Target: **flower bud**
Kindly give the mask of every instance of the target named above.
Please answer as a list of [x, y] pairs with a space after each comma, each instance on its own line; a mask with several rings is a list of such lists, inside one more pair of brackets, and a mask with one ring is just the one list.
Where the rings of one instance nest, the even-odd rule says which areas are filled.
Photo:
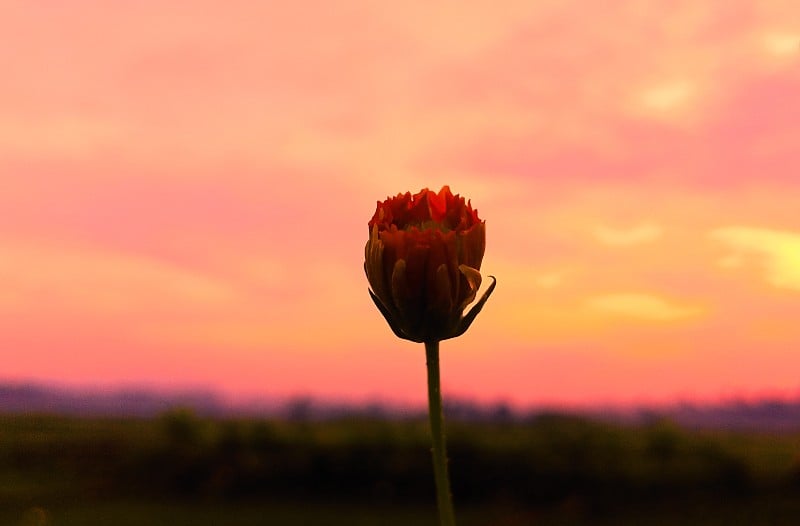
[[483, 277], [479, 271], [485, 248], [485, 222], [479, 219], [477, 212], [462, 196], [452, 194], [448, 186], [444, 186], [438, 193], [425, 189], [413, 196], [408, 192], [378, 203], [376, 211], [369, 223], [369, 238], [365, 250], [365, 271], [371, 288], [370, 295], [396, 335], [415, 342], [430, 342], [443, 340], [464, 334], [493, 290], [494, 282], [468, 315], [462, 318], [463, 311], [475, 298]]

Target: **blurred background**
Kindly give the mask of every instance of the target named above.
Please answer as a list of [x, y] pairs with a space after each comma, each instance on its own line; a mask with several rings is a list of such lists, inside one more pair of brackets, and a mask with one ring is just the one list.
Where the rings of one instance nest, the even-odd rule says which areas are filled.
[[[457, 511], [465, 508], [465, 524], [623, 523], [686, 524], [731, 513], [728, 523], [792, 524], [798, 488], [800, 252], [800, 8], [794, 1], [618, 2], [611, 6], [574, 1], [379, 4], [366, 1], [272, 3], [145, 1], [8, 2], [0, 9], [0, 310], [0, 519], [9, 524], [123, 524], [114, 514], [145, 523], [297, 524], [368, 524], [387, 519], [433, 525], [433, 491], [424, 421], [425, 375], [422, 347], [395, 338], [369, 299], [362, 266], [368, 219], [386, 196], [445, 185], [471, 200], [488, 226], [483, 273], [498, 276], [498, 288], [468, 335], [442, 344], [443, 389], [452, 423], [452, 469]], [[733, 493], [742, 509], [722, 511]]]

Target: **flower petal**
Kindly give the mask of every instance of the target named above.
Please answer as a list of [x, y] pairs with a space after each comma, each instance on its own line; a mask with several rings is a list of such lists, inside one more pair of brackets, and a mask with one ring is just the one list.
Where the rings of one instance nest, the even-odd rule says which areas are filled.
[[477, 316], [496, 287], [497, 282], [495, 276], [488, 276], [493, 281], [492, 283], [484, 294], [466, 316], [463, 317], [456, 331], [446, 339], [457, 337], [465, 333]]
[[391, 289], [394, 308], [399, 312], [401, 317], [406, 321], [409, 308], [409, 300], [410, 292], [407, 279], [406, 270], [407, 265], [405, 260], [399, 258], [395, 263], [391, 276]]
[[469, 291], [462, 291], [464, 298], [460, 307], [462, 311], [467, 305], [473, 301], [480, 286], [482, 281], [482, 277], [479, 271], [466, 265], [459, 265], [459, 269], [466, 279]]
[[378, 227], [373, 225], [370, 237], [365, 247], [365, 261], [364, 266], [366, 275], [369, 283], [376, 296], [385, 304], [388, 304], [389, 298], [387, 294], [388, 290], [385, 274], [383, 270], [383, 261], [384, 245], [378, 235]]
[[447, 264], [442, 264], [437, 267], [435, 278], [435, 282], [432, 300], [432, 307], [439, 313], [451, 313], [453, 306], [452, 289]]
[[458, 242], [459, 250], [459, 261], [466, 265], [479, 270], [481, 265], [485, 250], [485, 223], [481, 222], [473, 226], [467, 230], [459, 233], [459, 238]]
[[398, 337], [402, 339], [409, 339], [407, 335], [405, 335], [400, 327], [396, 323], [397, 320], [395, 315], [384, 306], [382, 302], [372, 291], [368, 289], [369, 295], [380, 312], [384, 317], [393, 333]]

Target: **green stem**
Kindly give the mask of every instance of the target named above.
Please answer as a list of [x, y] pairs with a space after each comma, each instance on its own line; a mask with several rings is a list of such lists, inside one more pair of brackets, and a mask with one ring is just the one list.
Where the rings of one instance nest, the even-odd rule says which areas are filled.
[[440, 385], [439, 358], [439, 341], [425, 342], [428, 382], [429, 417], [431, 426], [433, 463], [440, 520], [441, 526], [455, 526], [455, 521], [452, 503], [447, 465], [447, 460], [443, 422], [442, 401]]

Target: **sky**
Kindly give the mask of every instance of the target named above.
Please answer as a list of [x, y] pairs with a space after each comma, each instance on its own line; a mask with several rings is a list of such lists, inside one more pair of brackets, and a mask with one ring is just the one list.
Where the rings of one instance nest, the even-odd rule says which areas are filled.
[[363, 270], [364, 247], [377, 201], [398, 193], [447, 185], [470, 200], [487, 224], [487, 248], [481, 272], [497, 276], [498, 287], [467, 335], [441, 343], [444, 396], [513, 403], [582, 406], [800, 396], [800, 5], [794, 0], [699, 2], [695, 0], [598, 3], [580, 1], [286, 2], [141, 0], [9, 1], [0, 8], [0, 231], [0, 380], [98, 387], [209, 388], [233, 399], [306, 395], [327, 399], [421, 402], [426, 398], [423, 346], [395, 338], [370, 300]]

